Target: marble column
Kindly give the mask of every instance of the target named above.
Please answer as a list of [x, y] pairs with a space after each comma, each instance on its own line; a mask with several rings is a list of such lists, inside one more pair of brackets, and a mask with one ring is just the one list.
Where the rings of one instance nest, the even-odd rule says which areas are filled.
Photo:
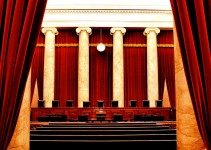
[[174, 42], [175, 68], [176, 98], [176, 122], [177, 142], [177, 150], [205, 150], [204, 144], [199, 132], [198, 126], [196, 120], [193, 108], [189, 91], [187, 83], [181, 56], [180, 51], [179, 45], [176, 33], [176, 29], [174, 29]]
[[158, 68], [157, 51], [157, 34], [161, 32], [160, 31], [158, 28], [146, 28], [143, 33], [146, 37], [147, 35], [147, 98], [150, 102], [150, 107], [155, 107], [155, 99], [156, 101], [159, 97], [158, 92]]
[[113, 100], [117, 100], [118, 102], [118, 107], [124, 107], [124, 74], [123, 49], [123, 35], [125, 34], [126, 30], [125, 28], [111, 28], [110, 31], [111, 35], [113, 35]]
[[92, 32], [91, 28], [80, 28], [80, 27], [76, 29], [76, 31], [79, 36], [79, 53], [78, 76], [78, 107], [83, 107], [83, 101], [89, 101], [89, 34], [90, 36]]
[[22, 104], [20, 110], [19, 115], [14, 132], [12, 138], [8, 147], [7, 150], [29, 150], [30, 148], [30, 110], [31, 86], [31, 70], [30, 73], [29, 73], [25, 88], [24, 96], [23, 97]]
[[45, 36], [45, 46], [44, 63], [44, 85], [43, 98], [45, 101], [45, 107], [52, 107], [52, 101], [54, 98], [54, 80], [55, 58], [55, 35], [58, 35], [58, 32], [56, 28], [44, 28], [43, 27], [42, 32]]

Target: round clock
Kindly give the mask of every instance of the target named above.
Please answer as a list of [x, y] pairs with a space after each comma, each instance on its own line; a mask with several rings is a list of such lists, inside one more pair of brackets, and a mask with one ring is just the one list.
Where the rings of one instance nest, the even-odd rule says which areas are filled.
[[100, 52], [103, 52], [105, 49], [106, 48], [104, 44], [103, 43], [99, 43], [97, 46], [97, 50]]

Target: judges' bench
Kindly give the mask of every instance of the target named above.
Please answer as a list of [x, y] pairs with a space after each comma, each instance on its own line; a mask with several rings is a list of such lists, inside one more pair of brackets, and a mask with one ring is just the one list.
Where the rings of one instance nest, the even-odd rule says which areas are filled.
[[88, 108], [64, 107], [59, 107], [55, 108], [31, 108], [31, 121], [37, 121], [38, 117], [43, 116], [45, 116], [51, 114], [60, 115], [62, 114], [67, 116], [67, 120], [70, 121], [77, 121], [79, 115], [86, 115], [88, 116], [88, 120], [97, 120], [97, 119], [101, 120], [105, 119], [106, 120], [112, 120], [115, 114], [120, 114], [123, 116], [123, 120], [127, 120], [130, 121], [134, 119], [134, 115], [144, 115], [142, 116], [149, 114], [156, 116], [163, 116], [164, 118], [164, 120], [171, 120], [171, 109], [170, 107], [154, 108], [145, 108], [139, 107], [133, 108], [129, 107], [123, 108], [118, 108], [106, 107], [100, 108], [92, 107]]

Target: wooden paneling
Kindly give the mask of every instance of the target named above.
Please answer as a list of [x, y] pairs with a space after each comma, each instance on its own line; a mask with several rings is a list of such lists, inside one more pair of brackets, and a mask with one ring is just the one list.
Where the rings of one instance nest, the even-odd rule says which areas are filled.
[[106, 118], [111, 119], [113, 118], [113, 115], [118, 114], [122, 114], [124, 120], [132, 120], [134, 115], [138, 114], [142, 115], [151, 114], [159, 116], [164, 116], [166, 121], [167, 120], [172, 119], [170, 118], [171, 108], [163, 108], [137, 108], [139, 107], [133, 108], [114, 108], [110, 107], [106, 108], [107, 107], [101, 108], [80, 108], [70, 107], [72, 108], [66, 107], [59, 107], [57, 108], [31, 108], [31, 115], [32, 121], [37, 121], [37, 118], [41, 116], [45, 116], [51, 114], [66, 114], [69, 121], [73, 120], [77, 120], [79, 114], [80, 115], [88, 115], [88, 119], [96, 119], [96, 114], [100, 112], [102, 112], [106, 114]]

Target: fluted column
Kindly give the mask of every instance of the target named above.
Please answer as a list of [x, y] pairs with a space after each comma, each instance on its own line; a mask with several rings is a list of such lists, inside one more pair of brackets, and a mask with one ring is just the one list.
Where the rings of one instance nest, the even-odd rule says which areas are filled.
[[158, 93], [158, 68], [157, 51], [157, 34], [161, 31], [157, 28], [146, 28], [143, 34], [147, 36], [147, 98], [150, 102], [150, 107], [155, 107], [155, 100], [157, 100], [159, 98]]
[[78, 107], [83, 107], [83, 101], [89, 101], [89, 34], [90, 36], [92, 32], [91, 28], [77, 28], [76, 31], [79, 36], [79, 53], [78, 76]]
[[23, 98], [22, 103], [20, 110], [18, 119], [16, 125], [13, 135], [13, 136], [7, 149], [8, 150], [29, 150], [30, 148], [30, 110], [31, 86], [31, 72], [30, 70], [26, 84]]
[[43, 27], [42, 32], [45, 36], [45, 46], [44, 63], [44, 90], [43, 95], [45, 102], [45, 107], [52, 107], [52, 101], [54, 98], [54, 78], [55, 60], [55, 35], [58, 35], [58, 32], [56, 28], [44, 28]]
[[125, 28], [111, 28], [110, 31], [111, 35], [113, 35], [113, 100], [117, 100], [118, 102], [118, 107], [124, 107], [124, 73], [123, 56], [123, 35], [125, 34], [126, 30]]
[[177, 150], [205, 150], [204, 144], [200, 134], [196, 120], [195, 114], [193, 108], [189, 91], [185, 74], [181, 56], [180, 51], [179, 45], [176, 33], [176, 29], [174, 27], [174, 45], [175, 65], [175, 71], [176, 91], [176, 122], [177, 142]]

